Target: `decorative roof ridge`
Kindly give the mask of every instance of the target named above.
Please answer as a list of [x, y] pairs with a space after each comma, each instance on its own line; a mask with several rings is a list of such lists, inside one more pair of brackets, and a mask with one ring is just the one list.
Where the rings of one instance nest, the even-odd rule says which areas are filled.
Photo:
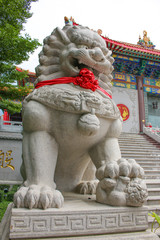
[[32, 72], [28, 70], [25, 70], [20, 67], [17, 67], [16, 65], [16, 70], [20, 72], [27, 71], [28, 76], [29, 75], [33, 75], [36, 76], [35, 72]]
[[103, 37], [102, 35], [102, 37], [105, 41], [113, 44], [118, 45], [121, 47], [127, 48], [130, 49], [137, 51], [144, 52], [152, 54], [159, 55], [160, 57], [160, 50], [155, 49], [149, 50], [151, 49], [147, 49], [136, 44], [132, 44], [130, 43], [124, 42], [113, 40], [107, 37]]

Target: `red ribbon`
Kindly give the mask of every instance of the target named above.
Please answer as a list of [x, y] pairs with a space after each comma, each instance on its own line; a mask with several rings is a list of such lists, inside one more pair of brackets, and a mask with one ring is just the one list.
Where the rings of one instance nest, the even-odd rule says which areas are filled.
[[96, 80], [93, 73], [89, 70], [85, 68], [81, 69], [78, 76], [76, 77], [65, 77], [49, 80], [42, 81], [36, 84], [35, 89], [42, 87], [46, 85], [63, 84], [74, 83], [72, 84], [78, 85], [83, 88], [87, 89], [91, 89], [92, 91], [99, 90], [112, 99], [112, 96], [109, 94], [102, 88], [98, 85], [98, 80]]

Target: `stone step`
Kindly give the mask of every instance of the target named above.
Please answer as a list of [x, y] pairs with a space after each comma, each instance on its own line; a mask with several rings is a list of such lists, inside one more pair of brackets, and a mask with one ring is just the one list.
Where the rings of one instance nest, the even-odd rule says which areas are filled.
[[132, 146], [128, 147], [124, 145], [125, 146], [121, 145], [123, 146], [120, 145], [120, 149], [123, 151], [130, 152], [137, 150], [136, 151], [142, 150], [140, 151], [147, 152], [145, 151], [149, 152], [153, 152], [160, 153], [160, 150], [156, 148], [154, 148], [150, 146], [145, 146], [147, 147], [143, 146], [138, 146], [140, 145]]
[[141, 135], [135, 134], [136, 135], [132, 135], [124, 134], [126, 135], [122, 134], [118, 137], [123, 139], [124, 138], [138, 139], [149, 139], [153, 140], [153, 139], [146, 135], [145, 134]]
[[146, 160], [146, 161], [145, 163], [144, 159], [136, 159], [135, 157], [135, 161], [141, 166], [147, 166], [154, 167], [152, 166], [156, 167], [160, 167], [160, 161], [159, 160], [155, 160], [151, 161], [150, 160]]
[[138, 138], [144, 138], [145, 134], [129, 133], [122, 133], [121, 132], [120, 137], [125, 137]]
[[148, 192], [149, 196], [160, 196], [160, 186], [156, 188], [148, 188]]
[[146, 159], [148, 160], [144, 159], [140, 158], [142, 159], [136, 159], [137, 163], [139, 160], [140, 164], [144, 164], [144, 165], [148, 166], [152, 165], [150, 166], [158, 166], [156, 167], [160, 166], [160, 162], [158, 158], [158, 160], [154, 160], [154, 158], [150, 159], [152, 160]]
[[[143, 146], [137, 145], [133, 146], [132, 144], [131, 146], [127, 145], [129, 146], [129, 150], [131, 151], [135, 149], [142, 149], [146, 150], [157, 151], [158, 152], [159, 151], [160, 153], [160, 150], [157, 148], [150, 145], [148, 146], [141, 145]], [[120, 145], [120, 147], [122, 150], [126, 150], [127, 152], [128, 149], [126, 145]]]
[[157, 180], [160, 179], [159, 175], [148, 175], [146, 173], [144, 179], [152, 179], [155, 180], [153, 179]]
[[150, 175], [145, 175], [144, 179], [146, 180], [150, 179], [155, 180], [160, 180], [159, 176], [155, 175], [156, 176]]
[[[155, 167], [151, 166], [153, 167], [148, 167], [147, 165], [147, 167], [142, 165], [141, 163], [140, 165], [144, 170], [145, 171], [149, 171], [150, 169], [150, 171], [154, 170], [152, 171], [156, 170], [160, 171], [160, 165], [159, 167]], [[160, 176], [159, 177], [160, 179]]]
[[[160, 163], [157, 159], [157, 161], [145, 161], [147, 162], [143, 161], [140, 161], [140, 165], [142, 166], [143, 165], [145, 167], [152, 168], [156, 168], [160, 167]], [[137, 162], [137, 161], [136, 160], [136, 162]]]
[[125, 149], [127, 152], [127, 150], [131, 151], [135, 149], [143, 149], [145, 152], [145, 150], [149, 150], [153, 151], [160, 152], [160, 149], [155, 146], [151, 146], [149, 143], [149, 145], [145, 144], [146, 145], [142, 144], [141, 145], [139, 144], [133, 144], [135, 145], [131, 144], [133, 145], [125, 144], [119, 144], [119, 145], [121, 149]]
[[156, 150], [152, 149], [148, 149], [148, 146], [145, 150], [142, 145], [141, 149], [140, 147], [139, 149], [138, 146], [135, 146], [135, 147], [131, 149], [131, 147], [127, 146], [123, 147], [123, 148], [120, 146], [121, 151], [125, 152], [129, 153], [128, 152], [132, 153], [133, 152], [137, 152], [150, 153], [151, 151], [151, 154], [155, 154], [153, 153], [160, 155], [160, 150], [154, 149]]
[[136, 156], [134, 157], [138, 156], [143, 157], [141, 156], [146, 157], [155, 157], [160, 159], [160, 154], [159, 153], [157, 154], [154, 152], [146, 152], [138, 151], [140, 152], [135, 151], [134, 153], [134, 151], [130, 152], [124, 151], [126, 152], [122, 151], [121, 150], [121, 154], [125, 156]]
[[128, 138], [128, 140], [119, 140], [117, 141], [121, 144], [123, 144], [134, 145], [132, 144], [136, 145], [140, 144], [143, 145], [141, 144], [148, 145], [153, 146], [151, 145], [155, 146], [157, 145], [157, 146], [160, 144], [152, 142], [145, 141], [147, 140], [135, 141], [137, 140], [133, 141], [131, 139], [131, 142]]
[[122, 156], [128, 157], [129, 159], [129, 157], [134, 158], [142, 158], [147, 159], [154, 158], [158, 160], [160, 160], [160, 156], [158, 155], [152, 155], [154, 154], [150, 155], [149, 154], [147, 155], [136, 153], [122, 153]]
[[147, 147], [143, 146], [135, 145], [137, 146], [130, 146], [128, 149], [127, 146], [122, 146], [124, 145], [121, 146], [120, 144], [120, 148], [122, 151], [126, 151], [126, 152], [130, 151], [130, 152], [135, 150], [140, 151], [138, 150], [148, 151], [149, 152], [150, 151], [155, 152], [159, 152], [160, 154], [160, 150], [156, 148], [150, 147], [152, 146], [145, 146]]
[[[153, 178], [157, 179], [158, 180], [159, 179], [160, 181], [160, 174], [158, 173], [159, 174], [153, 173], [152, 174], [152, 169], [149, 174], [149, 172], [145, 173], [147, 172], [145, 171], [149, 171], [144, 168], [143, 169], [145, 174], [145, 178], [146, 176], [148, 180], [150, 175], [151, 176], [151, 180], [153, 180]], [[159, 185], [160, 187], [160, 182]], [[154, 171], [154, 170], [153, 169], [153, 171]], [[160, 170], [159, 171], [160, 173]]]
[[140, 165], [143, 167], [149, 167], [147, 168], [152, 167], [150, 168], [154, 167], [157, 168], [155, 167], [160, 167], [160, 162], [159, 161], [155, 162], [157, 161], [151, 161], [145, 162], [147, 161], [140, 161]]
[[122, 136], [131, 136], [135, 137], [133, 136], [138, 137], [143, 137], [145, 135], [143, 134], [133, 133], [129, 133], [123, 132], [119, 135]]
[[153, 142], [157, 142], [155, 140], [145, 135], [141, 136], [131, 136], [125, 135], [127, 136], [121, 135], [120, 134], [119, 139], [126, 140], [126, 139], [135, 140], [145, 140]]
[[143, 163], [145, 160], [146, 163], [159, 164], [160, 163], [160, 159], [158, 158], [159, 159], [149, 158], [148, 159], [146, 158], [142, 159], [144, 158], [133, 158], [138, 162]]
[[154, 146], [155, 145], [159, 145], [159, 143], [154, 141], [149, 141], [146, 139], [139, 139], [141, 140], [136, 139], [138, 140], [134, 139], [135, 140], [129, 139], [119, 139], [118, 137], [118, 141], [121, 143], [125, 143], [129, 144], [133, 143], [136, 144], [140, 143], [139, 144], [145, 143], [143, 144], [148, 144], [149, 146], [149, 144]]
[[125, 137], [128, 138], [126, 137], [131, 138], [142, 138], [149, 139], [154, 140], [148, 136], [144, 134], [138, 134], [134, 133], [136, 134], [131, 134], [127, 133], [125, 134], [121, 133], [119, 137], [123, 137], [121, 138]]
[[153, 163], [156, 162], [154, 163], [158, 162], [156, 163], [160, 162], [160, 158], [158, 157], [159, 158], [155, 158], [148, 156], [147, 157], [145, 156], [146, 157], [142, 156], [126, 155], [122, 155], [122, 158], [131, 159], [135, 159], [137, 161], [143, 162], [144, 161], [148, 162], [152, 161]]
[[120, 148], [127, 148], [125, 149], [137, 148], [141, 149], [142, 147], [143, 149], [146, 148], [146, 149], [149, 148], [147, 149], [151, 148], [151, 149], [160, 151], [160, 148], [156, 146], [151, 146], [150, 144], [146, 145], [148, 144], [119, 144]]
[[[142, 167], [144, 171], [146, 176], [151, 175], [155, 176], [156, 174], [157, 178], [159, 178], [160, 180], [160, 169], [146, 169], [142, 166], [140, 167]], [[153, 171], [153, 172], [152, 173], [152, 171]], [[157, 171], [157, 172], [156, 173], [156, 171]]]
[[160, 196], [148, 196], [147, 203], [147, 205], [160, 205]]
[[159, 143], [153, 140], [143, 139], [133, 139], [125, 138], [121, 139], [123, 138], [118, 138], [118, 141], [121, 142], [136, 143], [144, 143], [156, 145], [159, 145]]
[[160, 186], [160, 179], [146, 179], [145, 181], [148, 189], [151, 188], [159, 188]]
[[150, 169], [157, 169], [157, 171], [160, 167], [160, 163], [158, 161], [156, 162], [157, 161], [152, 161], [151, 163], [151, 161], [147, 163], [148, 162], [140, 161], [141, 162], [135, 161], [138, 163], [143, 167], [149, 170]]
[[145, 174], [148, 175], [158, 175], [159, 173], [159, 179], [160, 177], [160, 171], [158, 170], [145, 170]]
[[145, 137], [145, 135], [141, 136], [135, 135], [137, 136], [131, 136], [125, 135], [127, 136], [121, 135], [120, 134], [119, 139], [123, 139], [121, 140], [125, 139], [138, 140], [148, 140], [156, 142], [155, 141], [155, 140], [149, 137], [150, 138]]
[[149, 156], [145, 157], [147, 156], [144, 157], [140, 156], [141, 157], [137, 156], [134, 158], [138, 160], [139, 159], [142, 163], [142, 161], [151, 162], [156, 162], [154, 163], [158, 162], [156, 163], [160, 162], [160, 158], [158, 157], [159, 158], [155, 157], [157, 158]]
[[144, 170], [145, 172], [150, 170], [151, 171], [160, 171], [160, 167], [155, 167], [151, 166], [153, 167], [148, 167], [147, 165], [147, 167], [142, 165], [141, 166]]
[[160, 180], [160, 178], [159, 174], [154, 174], [156, 175], [152, 174], [146, 174], [145, 172], [145, 177], [144, 178], [145, 180], [150, 179], [155, 180], [153, 179], [157, 180]]

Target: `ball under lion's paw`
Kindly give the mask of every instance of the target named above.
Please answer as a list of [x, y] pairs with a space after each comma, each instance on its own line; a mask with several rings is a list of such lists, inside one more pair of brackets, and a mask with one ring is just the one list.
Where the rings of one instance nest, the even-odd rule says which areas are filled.
[[14, 203], [15, 207], [20, 208], [25, 207], [30, 209], [35, 208], [47, 209], [48, 208], [59, 208], [63, 206], [64, 200], [64, 199], [61, 193], [57, 190], [51, 188], [47, 186], [44, 186], [32, 185], [29, 187], [22, 187], [15, 193], [14, 198]]
[[78, 185], [76, 188], [76, 192], [80, 193], [81, 194], [85, 194], [83, 195], [87, 194], [91, 194], [91, 195], [96, 193], [96, 191], [97, 185], [99, 181], [98, 180], [95, 180], [91, 181], [84, 181], [79, 184]]
[[117, 181], [112, 179], [108, 179], [106, 178], [99, 182], [98, 187], [97, 185], [96, 197], [96, 201], [100, 203], [106, 204], [114, 206], [126, 206], [126, 195], [124, 191], [117, 191], [116, 187], [117, 185]]

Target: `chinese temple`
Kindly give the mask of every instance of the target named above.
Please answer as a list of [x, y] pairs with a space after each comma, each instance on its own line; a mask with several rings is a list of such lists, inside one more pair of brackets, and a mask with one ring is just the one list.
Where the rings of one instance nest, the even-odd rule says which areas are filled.
[[112, 56], [115, 58], [114, 67], [112, 85], [113, 98], [118, 106], [122, 116], [124, 122], [123, 127], [123, 132], [139, 132], [143, 131], [143, 124], [152, 126], [153, 127], [160, 127], [160, 50], [156, 50], [153, 44], [147, 36], [147, 32], [143, 30], [143, 39], [139, 38], [138, 44], [133, 44], [122, 42], [117, 41], [107, 38], [103, 37], [106, 42], [107, 47], [112, 51]]
[[[31, 72], [28, 70], [27, 69], [27, 74], [27, 78], [22, 80], [21, 82], [19, 79], [18, 84], [20, 86], [34, 86], [34, 82], [36, 79], [37, 78], [35, 72]], [[21, 68], [16, 66], [16, 70], [20, 72], [26, 71], [26, 70], [25, 70]]]

